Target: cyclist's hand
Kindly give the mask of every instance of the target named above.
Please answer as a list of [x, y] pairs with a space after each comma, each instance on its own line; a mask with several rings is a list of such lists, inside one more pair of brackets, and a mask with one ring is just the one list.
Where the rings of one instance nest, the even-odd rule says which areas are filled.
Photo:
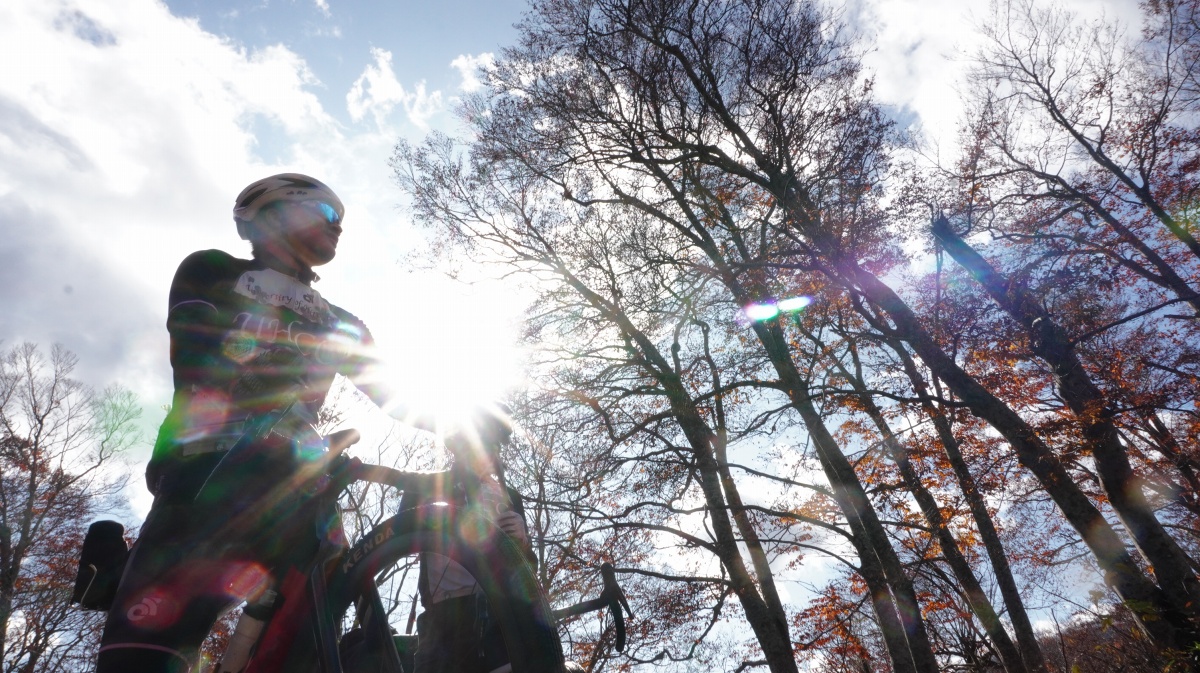
[[511, 510], [505, 512], [498, 517], [497, 522], [500, 528], [517, 541], [523, 546], [529, 546], [529, 540], [523, 519], [517, 512]]
[[513, 432], [513, 422], [510, 409], [505, 405], [497, 403], [475, 406], [470, 415], [470, 422], [473, 433], [483, 445], [495, 451], [508, 442]]

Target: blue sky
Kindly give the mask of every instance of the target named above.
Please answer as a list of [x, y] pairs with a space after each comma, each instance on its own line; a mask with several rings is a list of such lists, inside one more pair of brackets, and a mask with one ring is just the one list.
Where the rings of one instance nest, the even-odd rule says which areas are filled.
[[303, 56], [321, 85], [313, 89], [324, 107], [342, 122], [352, 122], [344, 104], [345, 93], [374, 61], [371, 48], [393, 53], [392, 66], [398, 80], [412, 88], [424, 81], [428, 91], [444, 91], [458, 86], [462, 74], [450, 65], [457, 57], [497, 51], [517, 37], [513, 24], [520, 19], [527, 6], [523, 0], [444, 0], [440, 2], [352, 2], [301, 0], [265, 0], [259, 4], [233, 1], [170, 0], [166, 4], [175, 16], [196, 17], [202, 30], [227, 37], [251, 50], [281, 44]]
[[[397, 139], [418, 140], [432, 129], [454, 132], [454, 100], [476, 85], [473, 68], [514, 40], [525, 1], [347, 2], [336, 0], [2, 0], [0, 9], [0, 349], [24, 341], [61, 343], [80, 356], [79, 378], [97, 388], [117, 382], [135, 391], [144, 403], [147, 438], [151, 437], [171, 396], [165, 318], [169, 283], [177, 263], [196, 249], [219, 248], [245, 257], [248, 246], [237, 238], [229, 212], [235, 195], [254, 179], [283, 171], [307, 172], [331, 184], [348, 207], [338, 259], [321, 270], [320, 293], [363, 318], [398, 371], [395, 380], [412, 403], [463, 404], [493, 397], [521, 382], [520, 354], [515, 348], [522, 294], [499, 282], [460, 283], [416, 262], [429, 245], [403, 208], [403, 196], [391, 181], [386, 161]], [[986, 12], [987, 0], [851, 0], [859, 29], [873, 47], [865, 61], [876, 80], [876, 95], [935, 140], [950, 138], [958, 118], [956, 83], [972, 41], [971, 17]], [[1137, 0], [1075, 0], [1074, 8], [1136, 20]], [[142, 514], [150, 502], [138, 478], [128, 494]], [[149, 457], [149, 442], [138, 447], [135, 460]], [[465, 269], [467, 277], [486, 278], [488, 271]]]
[[[418, 139], [435, 127], [452, 131], [454, 98], [471, 86], [473, 67], [512, 36], [523, 5], [496, 1], [473, 11], [468, 3], [391, 3], [356, 11], [310, 2], [160, 4], [152, 0], [16, 1], [0, 7], [0, 205], [0, 254], [16, 262], [0, 267], [0, 297], [11, 313], [0, 325], [0, 341], [61, 342], [81, 355], [80, 377], [98, 387], [116, 380], [136, 390], [153, 410], [169, 397], [164, 320], [166, 293], [175, 264], [192, 250], [214, 246], [245, 255], [245, 244], [235, 237], [228, 212], [234, 195], [251, 180], [288, 169], [311, 173], [332, 184], [349, 206], [340, 258], [323, 272], [322, 293], [365, 318], [420, 388], [441, 387], [449, 396], [481, 364], [512, 382], [511, 351], [497, 356], [517, 307], [487, 299], [489, 290], [455, 285], [436, 272], [417, 272], [405, 258], [424, 242], [399, 209], [402, 197], [390, 181], [386, 160], [398, 138]], [[457, 344], [444, 330], [447, 313], [459, 324], [471, 316], [493, 325], [490, 343]], [[449, 343], [458, 346], [456, 356], [427, 357]], [[483, 388], [495, 395], [499, 381]]]
[[[176, 264], [195, 249], [218, 248], [247, 257], [247, 245], [236, 236], [230, 214], [233, 198], [250, 181], [275, 173], [294, 170], [318, 176], [334, 187], [348, 207], [339, 258], [322, 270], [321, 293], [365, 319], [398, 373], [394, 378], [407, 398], [432, 406], [468, 405], [521, 383], [519, 355], [514, 348], [520, 306], [509, 289], [487, 281], [465, 286], [415, 262], [428, 243], [406, 216], [386, 162], [398, 138], [418, 139], [433, 129], [453, 130], [454, 99], [473, 86], [474, 67], [511, 38], [524, 5], [512, 2], [430, 4], [380, 3], [379, 8], [323, 7], [309, 0], [292, 2], [164, 4], [153, 0], [15, 0], [0, 4], [0, 255], [1, 348], [25, 341], [63, 344], [79, 356], [78, 378], [99, 389], [115, 382], [135, 390], [144, 404], [147, 442], [136, 448], [134, 460], [144, 460], [171, 390], [165, 326], [166, 295]], [[134, 480], [135, 509], [149, 504]]]
[[[526, 3], [521, 0], [344, 2], [340, 0], [6, 0], [0, 4], [0, 256], [0, 347], [30, 340], [47, 346], [59, 342], [80, 355], [79, 378], [98, 388], [117, 382], [134, 390], [145, 403], [148, 434], [155, 428], [171, 395], [165, 320], [167, 290], [177, 262], [196, 249], [219, 248], [246, 256], [229, 217], [233, 198], [249, 182], [274, 173], [299, 170], [330, 183], [348, 207], [338, 260], [321, 270], [323, 295], [364, 318], [399, 372], [395, 379], [413, 400], [461, 403], [494, 396], [521, 381], [519, 354], [514, 349], [521, 294], [497, 282], [465, 285], [415, 263], [429, 244], [403, 209], [403, 197], [390, 178], [386, 161], [398, 138], [417, 140], [434, 128], [453, 132], [456, 97], [478, 85], [474, 69], [513, 40]], [[971, 15], [986, 12], [987, 0], [857, 0], [852, 15], [874, 50], [866, 57], [879, 97], [937, 138], [953, 133], [957, 110], [954, 86], [971, 45]], [[1136, 0], [1077, 1], [1076, 8], [1136, 19]], [[487, 271], [467, 269], [467, 276], [484, 277]]]

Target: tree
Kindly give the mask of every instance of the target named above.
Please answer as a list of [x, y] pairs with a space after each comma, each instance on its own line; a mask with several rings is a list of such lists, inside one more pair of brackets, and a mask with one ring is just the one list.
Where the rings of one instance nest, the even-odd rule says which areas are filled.
[[[590, 671], [627, 670], [639, 663], [671, 661], [679, 669], [711, 670], [723, 653], [709, 631], [733, 610], [720, 608], [730, 599], [728, 581], [711, 579], [711, 562], [670, 539], [688, 530], [670, 510], [672, 497], [686, 493], [674, 476], [686, 471], [686, 460], [670, 460], [668, 451], [659, 451], [653, 469], [640, 471], [632, 457], [642, 442], [625, 442], [615, 447], [595, 409], [555, 390], [532, 391], [511, 402], [521, 431], [505, 456], [508, 483], [525, 495], [526, 513], [539, 562], [539, 579], [557, 606], [594, 597], [600, 590], [599, 564], [613, 562], [637, 619], [627, 621], [628, 638], [624, 654], [615, 653], [613, 625], [607, 613], [593, 613], [561, 623], [567, 655]], [[673, 545], [700, 562], [686, 569], [679, 563], [661, 564], [654, 550]]]
[[1115, 670], [1127, 671], [1131, 673], [1158, 673], [1175, 669], [1180, 662], [1172, 661], [1156, 650], [1137, 626], [1129, 610], [1118, 607], [1112, 610], [1101, 612], [1086, 612], [1065, 624], [1057, 623], [1055, 630], [1043, 636], [1041, 640], [1053, 673], [1103, 673]]
[[[946, 172], [941, 194], [931, 197], [949, 207], [957, 224], [939, 218], [932, 227], [935, 239], [1012, 319], [1023, 359], [1042, 362], [1037, 376], [1051, 378], [1059, 412], [1078, 431], [1081, 454], [1091, 460], [1105, 500], [1125, 526], [1163, 595], [1150, 612], [1164, 617], [1180, 633], [1157, 635], [1185, 650], [1196, 640], [1200, 614], [1200, 583], [1195, 575], [1194, 540], [1176, 538], [1171, 529], [1195, 528], [1195, 446], [1187, 429], [1195, 413], [1195, 372], [1200, 250], [1191, 232], [1198, 152], [1195, 86], [1200, 59], [1195, 2], [1145, 2], [1145, 26], [1139, 38], [1128, 37], [1122, 26], [1103, 20], [1082, 22], [1059, 6], [1040, 6], [1026, 0], [997, 3], [983, 30], [986, 41], [971, 72], [962, 162]], [[1135, 618], [1145, 603], [1132, 599]], [[1193, 315], [1167, 312], [1191, 307]]]
[[[986, 212], [1001, 244], [985, 252], [1003, 285], [947, 293], [941, 273], [906, 286], [904, 237], [928, 241], [927, 219], [916, 225], [912, 205], [932, 192], [893, 190], [892, 162], [904, 143], [872, 96], [852, 39], [820, 5], [772, 0], [562, 0], [534, 4], [519, 39], [488, 74], [489, 88], [461, 108], [472, 135], [461, 156], [444, 137], [398, 148], [394, 165], [419, 217], [447, 239], [532, 278], [541, 300], [531, 321], [556, 358], [547, 386], [589, 406], [610, 431], [613, 452], [638, 440], [650, 447], [628, 457], [645, 471], [720, 485], [701, 489], [715, 547], [771, 668], [791, 666], [772, 639], [788, 637], [793, 645], [837, 642], [848, 647], [838, 666], [872, 662], [882, 646], [895, 670], [929, 670], [967, 660], [982, 668], [999, 659], [1010, 670], [1045, 670], [1013, 566], [1045, 567], [1061, 553], [1025, 554], [1040, 543], [998, 532], [985, 490], [1039, 514], [1039, 534], [1066, 537], [1062, 548], [1080, 547], [1144, 633], [1163, 651], [1199, 642], [1193, 539], [1180, 541], [1174, 531], [1194, 531], [1195, 498], [1171, 493], [1196, 481], [1194, 320], [1179, 334], [1138, 319], [1173, 306], [1192, 305], [1195, 264], [1182, 214], [1190, 202], [1087, 173], [1071, 194], [1045, 174], [1024, 173], [982, 139], [967, 156], [985, 169], [932, 188], [959, 218]], [[810, 514], [803, 505], [765, 507], [746, 500], [730, 454], [779, 426], [801, 426], [826, 483], [812, 488], [833, 510], [855, 553], [849, 591], [830, 585], [826, 607], [788, 615], [822, 620], [829, 628], [813, 637], [780, 621], [762, 551], [800, 543], [783, 512]], [[1174, 127], [1147, 140], [1134, 124], [1126, 133], [1132, 165], [1173, 142], [1179, 153], [1159, 164], [1188, 195], [1190, 138], [1179, 114]], [[1148, 40], [1189, 46], [1185, 4], [1148, 4], [1151, 15], [1175, 17], [1148, 28]], [[1055, 24], [1033, 21], [1009, 51], [1039, 55]], [[938, 256], [948, 250], [979, 279], [984, 266], [967, 262], [967, 237], [939, 230]], [[1004, 88], [967, 138], [985, 139], [1003, 125]], [[1014, 628], [1009, 634], [973, 554], [986, 555]], [[873, 607], [877, 634], [861, 621], [828, 619], [832, 606]], [[1077, 194], [1100, 184], [1110, 219]], [[770, 308], [804, 296], [815, 308], [799, 316]], [[1011, 211], [1055, 234], [1037, 237], [1034, 226], [994, 224]], [[1079, 224], [1108, 226], [1109, 234], [1070, 238], [1066, 229]], [[1023, 468], [981, 477], [979, 463]], [[678, 496], [677, 481], [662, 479], [656, 492]], [[924, 423], [934, 429], [903, 438], [900, 428]], [[1038, 99], [1035, 87], [1012, 95], [1015, 104]], [[1006, 177], [1025, 190], [1004, 202]], [[1133, 229], [1121, 208], [1146, 210]], [[745, 545], [742, 570], [727, 546]], [[768, 471], [754, 476], [784, 484], [788, 478]], [[1112, 296], [1089, 297], [1089, 286], [1112, 290]], [[1191, 47], [1180, 46], [1171, 56], [1181, 63]], [[1077, 137], [1056, 127], [1049, 139]], [[943, 461], [916, 440], [940, 447]], [[1024, 211], [1006, 206], [1029, 195]], [[1029, 190], [1050, 183], [1047, 197]]]
[[[699, 196], [713, 205], [684, 208], [682, 226], [722, 213], [720, 194], [738, 194], [737, 204], [762, 203], [757, 219], [774, 256], [738, 259], [738, 269], [790, 270], [818, 274], [856, 298], [874, 329], [903, 341], [961, 402], [999, 431], [1094, 554], [1110, 586], [1130, 605], [1139, 606], [1143, 626], [1165, 647], [1185, 647], [1197, 638], [1182, 601], [1156, 584], [1129, 554], [1121, 537], [1028, 420], [973, 376], [940, 345], [906, 299], [881, 279], [898, 255], [888, 239], [890, 222], [878, 205], [892, 145], [886, 121], [858, 81], [855, 58], [821, 38], [822, 16], [810, 6], [764, 2], [713, 4], [665, 2], [556, 3], [541, 15], [543, 28], [528, 40], [528, 54], [507, 71], [501, 62], [496, 77], [525, 97], [471, 115], [495, 131], [492, 152], [512, 150], [531, 164], [544, 159], [553, 168], [591, 163], [599, 168], [576, 185], [577, 172], [530, 171], [558, 184], [567, 198], [585, 205], [612, 199], [653, 212], [666, 198]], [[812, 399], [788, 359], [783, 328], [769, 321], [753, 327], [828, 464], [830, 481], [854, 494], [853, 481], [805, 401]], [[851, 520], [860, 519], [897, 600], [907, 604], [900, 617], [912, 614], [910, 592], [871, 516], [858, 516], [857, 495], [845, 503]], [[920, 669], [930, 667], [923, 629], [911, 621], [907, 648]], [[753, 301], [775, 287], [747, 282], [737, 300]], [[540, 116], [527, 114], [520, 125], [507, 113], [523, 105], [537, 106]], [[536, 63], [555, 62], [553, 71], [537, 72]], [[638, 191], [657, 179], [659, 191]], [[798, 27], [795, 17], [813, 17]], [[599, 186], [618, 194], [594, 193]], [[576, 151], [587, 155], [571, 164]], [[555, 116], [551, 108], [572, 113]]]
[[[450, 236], [477, 248], [503, 249], [509, 264], [555, 278], [557, 282], [547, 293], [540, 309], [547, 323], [562, 325], [566, 316], [583, 315], [568, 328], [591, 343], [568, 346], [588, 352], [594, 378], [586, 382], [577, 377], [571, 390], [599, 411], [613, 445], [627, 444], [646, 452], [663, 455], [653, 470], [634, 464], [650, 481], [643, 492], [652, 502], [633, 505], [630, 513], [643, 520], [637, 523], [620, 522], [612, 525], [649, 529], [677, 536], [680, 544], [709, 553], [719, 561], [723, 577], [701, 581], [720, 586], [719, 597], [736, 597], [773, 670], [796, 670], [782, 604], [772, 590], [773, 573], [756, 538], [753, 524], [739, 508], [736, 484], [720, 463], [728, 433], [722, 427], [721, 397], [695, 390], [695, 384], [712, 391], [712, 378], [695, 378], [707, 368], [703, 356], [682, 356], [679, 329], [689, 325], [690, 311], [662, 312], [642, 289], [667, 298], [677, 288], [650, 289], [660, 278], [652, 260], [643, 266], [641, 257], [618, 258], [613, 252], [627, 247], [627, 232], [640, 229], [621, 213], [578, 212], [583, 221], [570, 220], [533, 206], [545, 192], [545, 186], [504, 183], [492, 181], [486, 169], [464, 177], [453, 174], [449, 145], [435, 138], [418, 152], [402, 145], [395, 161], [399, 177], [420, 203], [429, 205], [421, 218], [444, 229]], [[669, 520], [685, 514], [673, 501], [687, 496], [700, 498], [706, 528], [697, 535]], [[611, 261], [613, 266], [577, 262], [588, 256]], [[509, 218], [531, 225], [518, 229], [508, 227]], [[739, 549], [739, 542], [749, 546], [749, 564]], [[569, 232], [578, 228], [589, 234], [579, 239]]]
[[[715, 401], [726, 395], [720, 367], [697, 367], [681, 382], [679, 342], [663, 350], [655, 343], [668, 327], [659, 316], [653, 329], [631, 324], [621, 309], [627, 304], [658, 312], [650, 298], [673, 294], [670, 303], [693, 302], [690, 288], [715, 285], [721, 294], [719, 317], [684, 305], [675, 315], [675, 339], [705, 333], [712, 321], [732, 328], [738, 308], [783, 288], [749, 269], [778, 253], [778, 237], [761, 242], [762, 217], [771, 218], [771, 202], [740, 178], [681, 159], [700, 143], [717, 140], [710, 120], [687, 109], [691, 101], [684, 72], [660, 53], [651, 33], [678, 31], [684, 39], [715, 44], [725, 60], [714, 72], [739, 77], [770, 49], [793, 69], [810, 68], [794, 87], [814, 87], [813, 106], [790, 109], [794, 123], [820, 127], [805, 157], [833, 154], [820, 160], [831, 167], [849, 159], [835, 137], [860, 132], [874, 142], [886, 137], [886, 124], [857, 88], [857, 63], [816, 6], [750, 2], [711, 7], [678, 3], [564, 3], [542, 6], [527, 24], [526, 44], [507, 55], [492, 78], [493, 96], [466, 111], [480, 138], [472, 154], [473, 174], [461, 176], [437, 140], [415, 152], [401, 147], [397, 163], [402, 182], [415, 195], [422, 218], [449, 226], [459, 238], [477, 238], [517, 252], [513, 264], [546, 267], [624, 334], [627, 345], [641, 355], [633, 361], [657, 382], [698, 457], [723, 450], [721, 412], [694, 413], [684, 389], [700, 374], [715, 380]], [[752, 356], [777, 380], [762, 385], [785, 392], [789, 407], [804, 420], [839, 507], [846, 517], [898, 670], [935, 670], [912, 585], [848, 460], [826, 427], [809, 382], [812, 375], [794, 362], [782, 326], [755, 322], [748, 328], [760, 344]], [[544, 233], [536, 218], [548, 204], [520, 207], [534, 193], [559, 194], [581, 209], [577, 236]], [[651, 274], [639, 284], [612, 288], [605, 275], [626, 274], [635, 267]], [[714, 489], [709, 507], [740, 509], [736, 492], [727, 486], [728, 505]], [[754, 558], [756, 534], [734, 516]], [[681, 136], [664, 145], [647, 145], [647, 139], [665, 133]], [[597, 273], [605, 291], [603, 295], [581, 278]], [[771, 620], [787, 639], [786, 620], [776, 613]], [[785, 655], [767, 653], [773, 667], [787, 665]], [[745, 340], [730, 328], [717, 342]], [[597, 217], [604, 232], [626, 227], [629, 233], [597, 234]], [[831, 197], [830, 209], [850, 206]], [[759, 579], [769, 576], [755, 559]]]
[[1148, 563], [1153, 566], [1159, 582], [1182, 614], [1196, 613], [1195, 606], [1200, 606], [1200, 585], [1188, 556], [1160, 523], [1131, 465], [1115, 421], [1116, 408], [1087, 372], [1071, 340], [1055, 319], [1027, 289], [1000, 274], [981, 256], [952, 230], [945, 218], [935, 221], [934, 233], [947, 250], [987, 291], [998, 304], [1027, 330], [1031, 350], [1051, 367], [1058, 393], [1080, 424], [1086, 445], [1095, 461], [1100, 481], [1109, 502], [1125, 524]]
[[27, 343], [9, 349], [0, 356], [0, 662], [6, 671], [20, 672], [76, 670], [90, 665], [103, 615], [84, 612], [69, 604], [76, 564], [86, 526], [97, 513], [121, 504], [120, 494], [126, 483], [124, 452], [139, 440], [136, 422], [141, 412], [133, 393], [115, 386], [97, 394], [71, 377], [77, 358], [60, 346], [53, 347], [48, 359], [35, 344]]

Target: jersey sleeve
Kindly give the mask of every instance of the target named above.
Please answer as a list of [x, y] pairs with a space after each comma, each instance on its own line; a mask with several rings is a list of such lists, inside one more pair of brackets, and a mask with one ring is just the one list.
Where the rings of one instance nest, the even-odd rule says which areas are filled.
[[234, 259], [226, 253], [215, 250], [196, 252], [189, 256], [180, 264], [171, 286], [167, 319], [167, 328], [171, 338], [171, 362], [176, 378], [176, 390], [181, 390], [182, 385], [199, 384], [212, 385], [227, 377], [221, 376], [230, 364], [221, 351], [229, 322], [221, 317], [228, 311], [222, 290], [233, 272]]
[[536, 553], [532, 548], [532, 536], [529, 532], [528, 520], [523, 502], [523, 498], [519, 492], [511, 487], [507, 487], [508, 494], [512, 505], [512, 510], [519, 515], [526, 531], [526, 537], [530, 540], [530, 544], [522, 546], [522, 550], [525, 554], [526, 558], [536, 571], [538, 564], [538, 558]]
[[380, 360], [374, 339], [369, 329], [361, 319], [339, 307], [330, 306], [338, 322], [336, 330], [344, 340], [343, 350], [337, 372], [346, 377], [378, 404], [382, 403], [377, 398], [381, 394], [375, 390], [372, 384], [379, 380]]
[[333, 306], [332, 310], [344, 327], [342, 331], [357, 335], [351, 356], [347, 357], [339, 373], [346, 377], [361, 391], [378, 406], [394, 418], [416, 428], [431, 431], [437, 427], [434, 417], [416, 412], [400, 403], [394, 390], [394, 382], [387, 379], [387, 372], [371, 332], [363, 321], [341, 308]]

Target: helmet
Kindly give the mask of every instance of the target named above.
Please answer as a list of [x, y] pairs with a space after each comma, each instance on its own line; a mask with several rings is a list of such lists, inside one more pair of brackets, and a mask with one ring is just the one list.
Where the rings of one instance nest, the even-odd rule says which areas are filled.
[[512, 409], [503, 403], [494, 403], [477, 407], [471, 415], [471, 422], [474, 430], [483, 444], [493, 450], [498, 450], [499, 446], [507, 442], [513, 433]]
[[344, 214], [344, 206], [335, 193], [325, 184], [311, 177], [296, 173], [282, 173], [253, 182], [238, 195], [233, 210], [233, 216], [242, 239], [249, 239], [249, 231], [245, 225], [256, 217], [263, 207], [276, 202], [284, 201], [320, 200], [330, 204], [335, 209], [340, 219]]
[[476, 407], [470, 413], [464, 426], [451, 433], [445, 440], [447, 447], [456, 455], [469, 451], [478, 455], [483, 454], [495, 458], [499, 456], [501, 446], [507, 443], [513, 433], [512, 411], [507, 405], [496, 403]]

